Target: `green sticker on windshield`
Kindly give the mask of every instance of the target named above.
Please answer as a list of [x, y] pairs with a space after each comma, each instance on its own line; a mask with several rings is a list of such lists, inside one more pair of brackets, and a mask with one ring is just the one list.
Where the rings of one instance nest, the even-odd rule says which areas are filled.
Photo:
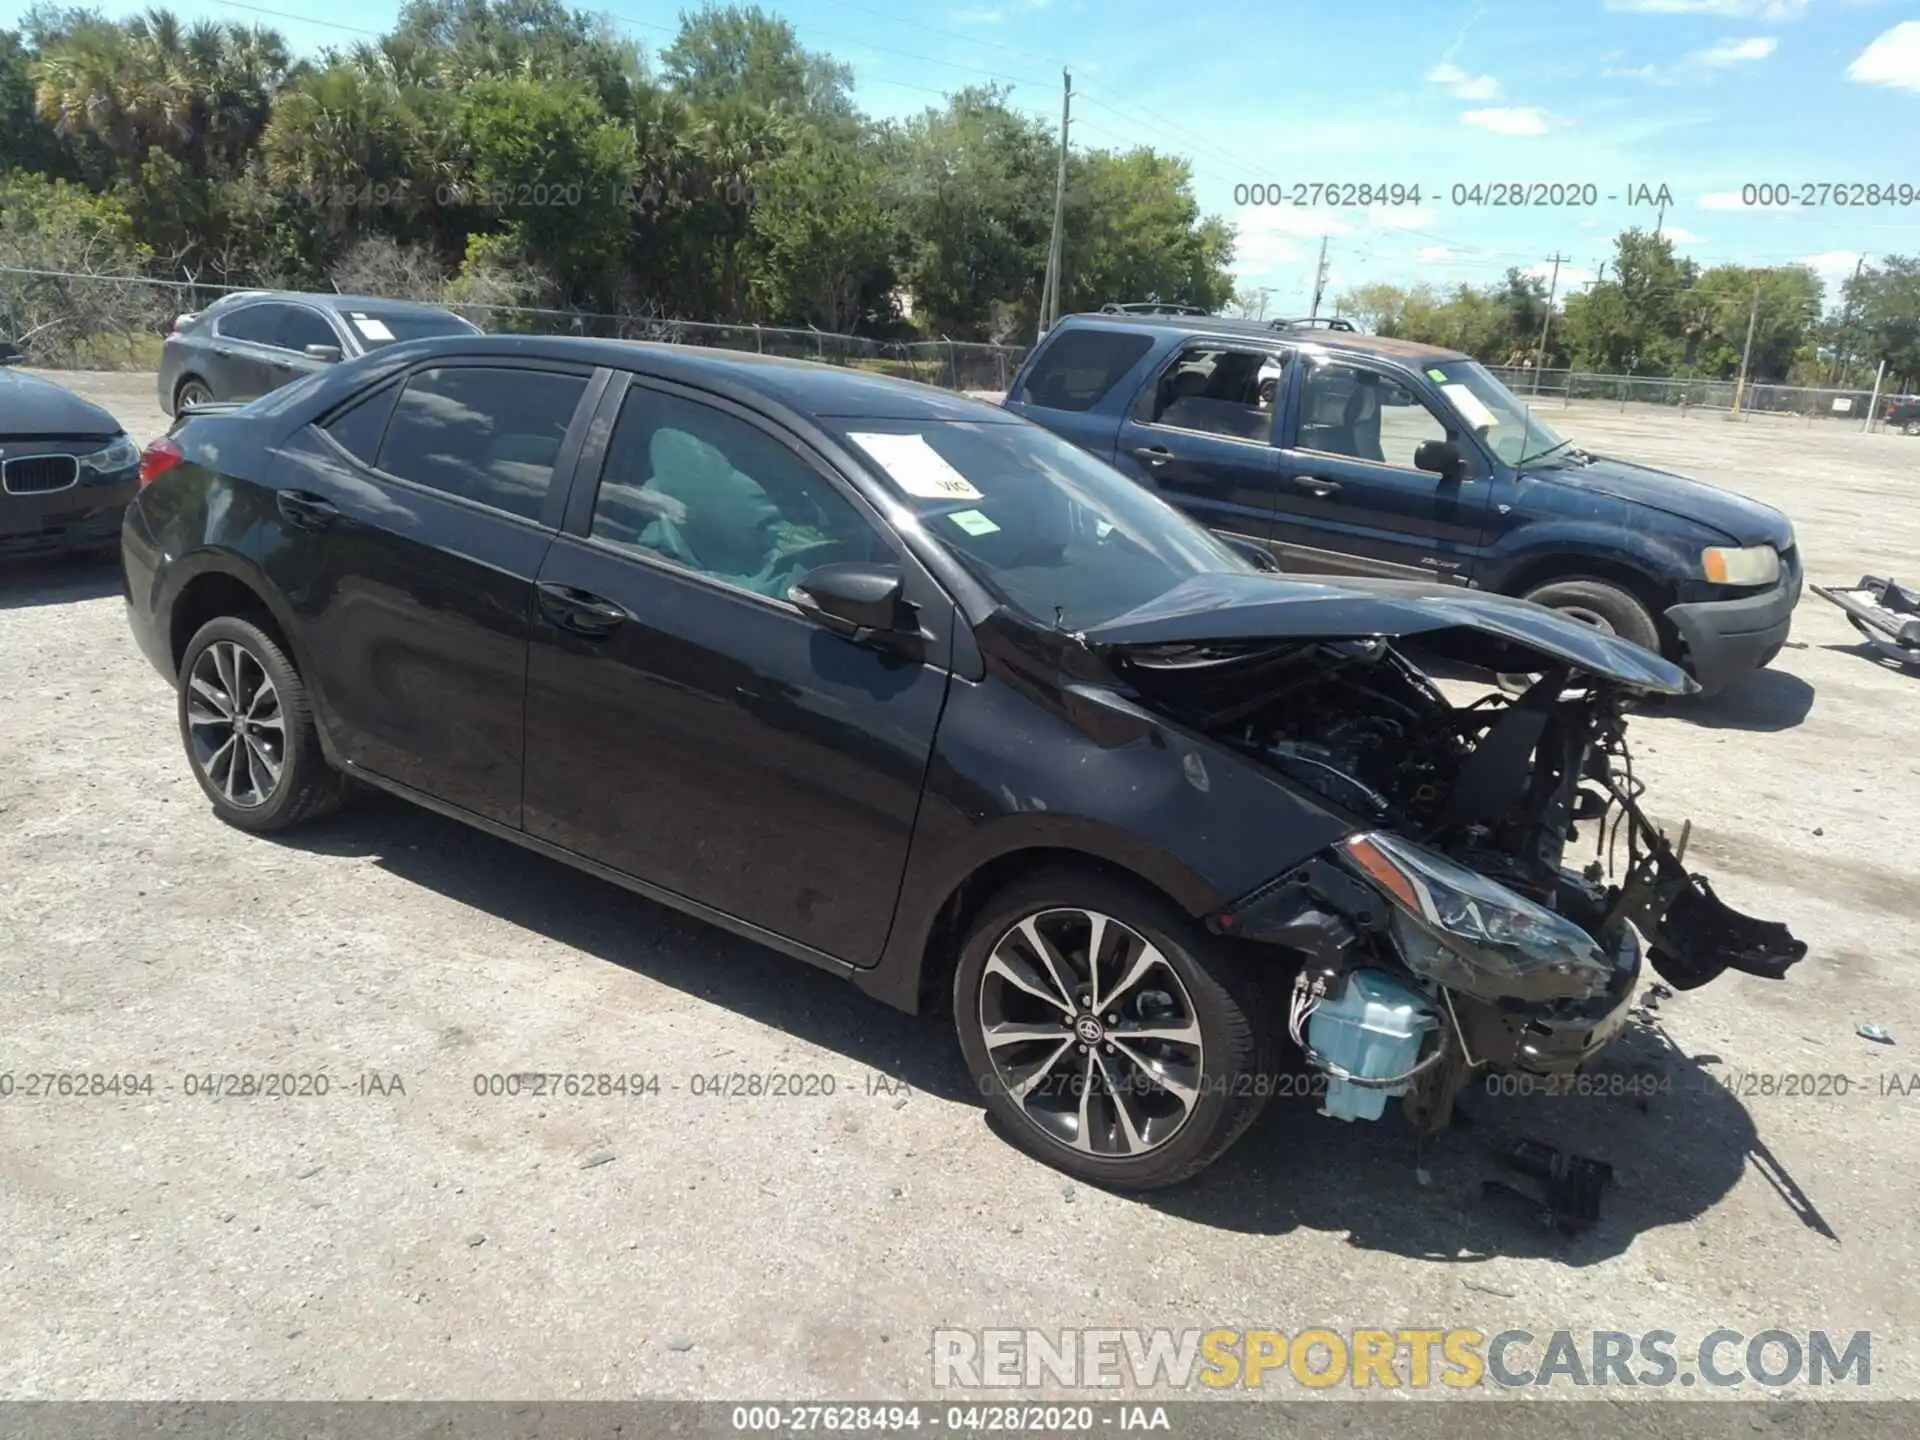
[[988, 517], [977, 510], [968, 510], [951, 513], [948, 518], [970, 536], [982, 536], [998, 532], [1000, 527]]
[[1444, 383], [1449, 379], [1441, 369], [1429, 367], [1426, 372], [1429, 378], [1436, 383]]

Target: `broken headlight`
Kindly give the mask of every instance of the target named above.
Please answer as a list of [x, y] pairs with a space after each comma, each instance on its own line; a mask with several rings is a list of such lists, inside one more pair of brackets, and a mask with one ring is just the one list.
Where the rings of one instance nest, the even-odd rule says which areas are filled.
[[1484, 1000], [1515, 998], [1526, 1000], [1583, 999], [1604, 992], [1612, 976], [1612, 964], [1592, 936], [1560, 915], [1439, 854], [1390, 833], [1376, 831], [1354, 835], [1339, 845], [1347, 860], [1393, 903], [1392, 929], [1403, 960], [1417, 975]]

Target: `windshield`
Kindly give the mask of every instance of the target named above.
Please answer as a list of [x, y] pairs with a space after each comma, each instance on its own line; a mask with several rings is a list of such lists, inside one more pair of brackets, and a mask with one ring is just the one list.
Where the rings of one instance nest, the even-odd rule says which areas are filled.
[[1456, 361], [1427, 367], [1427, 374], [1470, 427], [1475, 430], [1500, 459], [1511, 465], [1521, 466], [1554, 451], [1564, 453], [1568, 443], [1483, 366], [1476, 361]]
[[863, 419], [849, 422], [846, 435], [927, 529], [999, 598], [1042, 624], [1072, 630], [1103, 622], [1157, 598], [1197, 574], [1226, 571], [1245, 574], [1255, 567], [1208, 531], [1111, 467], [1040, 427], [1022, 423]]
[[370, 309], [346, 312], [347, 323], [352, 326], [364, 349], [373, 350], [389, 344], [436, 336], [479, 333], [476, 327], [450, 313], [399, 311]]

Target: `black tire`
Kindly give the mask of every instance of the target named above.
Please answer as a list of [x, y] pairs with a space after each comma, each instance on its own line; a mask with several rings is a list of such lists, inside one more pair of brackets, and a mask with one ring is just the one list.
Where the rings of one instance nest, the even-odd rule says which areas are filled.
[[196, 376], [190, 375], [185, 377], [178, 383], [174, 395], [174, 415], [178, 417], [188, 405], [211, 402], [215, 398], [209, 384]]
[[1909, 436], [1920, 436], [1920, 420], [1908, 420], [1902, 424], [1902, 434]]
[[1650, 610], [1633, 594], [1614, 583], [1590, 578], [1572, 578], [1550, 582], [1527, 593], [1524, 599], [1563, 612], [1573, 618], [1630, 641], [1656, 654], [1663, 653], [1658, 626]]
[[[177, 710], [178, 725], [192, 771], [220, 819], [243, 830], [260, 833], [284, 829], [336, 810], [345, 798], [348, 781], [325, 760], [312, 716], [310, 702], [297, 670], [275, 639], [250, 619], [228, 615], [210, 620], [197, 631], [185, 649], [179, 672]], [[208, 764], [207, 751], [219, 755], [220, 724], [205, 717], [219, 714], [217, 703], [192, 683], [205, 660], [217, 673], [219, 659], [232, 651], [209, 653], [216, 645], [231, 646], [244, 654], [272, 686], [279, 731], [277, 772], [270, 785], [250, 783], [266, 775], [265, 765], [251, 760], [241, 768], [250, 782], [247, 788], [221, 783], [235, 777], [233, 757], [245, 739], [238, 730], [226, 736], [234, 748], [223, 771], [218, 761]], [[243, 661], [241, 680], [232, 687], [244, 701], [248, 693], [260, 697], [264, 687], [256, 680], [249, 691]], [[266, 716], [247, 722], [263, 737], [270, 735], [273, 718]], [[269, 742], [250, 745], [251, 754], [260, 755]]]
[[[1184, 914], [1144, 888], [1092, 871], [1057, 867], [1009, 886], [987, 902], [973, 922], [955, 969], [954, 1021], [964, 1057], [988, 1109], [1014, 1142], [1038, 1159], [1089, 1183], [1117, 1190], [1154, 1190], [1184, 1182], [1217, 1160], [1259, 1116], [1271, 1091], [1266, 1081], [1277, 1069], [1266, 998], [1258, 982]], [[1125, 1138], [1112, 1104], [1113, 1089], [1096, 1084], [1096, 1099], [1088, 1108], [1096, 1154], [1075, 1148], [1031, 1114], [991, 1056], [985, 1033], [993, 986], [1013, 994], [988, 966], [1004, 941], [1012, 940], [1024, 919], [1094, 911], [1125, 928], [1103, 950], [1106, 986], [1120, 992], [1120, 973], [1131, 965], [1125, 946], [1137, 937], [1157, 948], [1166, 968], [1148, 972], [1154, 981], [1122, 996], [1162, 996], [1169, 970], [1185, 991], [1177, 1000], [1186, 1014], [1166, 1023], [1197, 1024], [1199, 1045], [1193, 1068], [1165, 1069], [1191, 1078], [1194, 1098], [1163, 1138], [1134, 1154], [1112, 1152]], [[1143, 1049], [1138, 1042], [1116, 1057], [1112, 1039], [1089, 1055], [1064, 1020], [1047, 1009], [1042, 1023], [1058, 1023], [1068, 1045], [1059, 1075], [1071, 1082], [1085, 1054], [1088, 1075], [1124, 1075], [1123, 1084], [1143, 1086], [1129, 1116], [1129, 1129], [1153, 1107], [1181, 1103], [1124, 1058]], [[1057, 1120], [1078, 1130], [1072, 1094], [1051, 1091], [1033, 1102], [1042, 1113], [1050, 1096], [1059, 1100]], [[1058, 952], [1085, 981], [1085, 942], [1076, 956], [1069, 946]], [[1124, 1018], [1112, 1035], [1126, 1046], [1126, 1025], [1151, 1017]], [[1151, 1119], [1136, 1128], [1151, 1138]], [[1052, 1038], [1034, 1044], [1044, 1054]], [[1043, 1009], [1028, 993], [1023, 1003]]]

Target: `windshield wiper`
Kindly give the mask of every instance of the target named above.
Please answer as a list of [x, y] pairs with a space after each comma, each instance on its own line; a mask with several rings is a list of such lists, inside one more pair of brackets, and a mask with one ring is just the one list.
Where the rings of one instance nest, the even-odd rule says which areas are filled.
[[1541, 459], [1573, 444], [1570, 439], [1564, 439], [1543, 450], [1532, 455], [1523, 455], [1521, 459], [1515, 462], [1517, 468]]

